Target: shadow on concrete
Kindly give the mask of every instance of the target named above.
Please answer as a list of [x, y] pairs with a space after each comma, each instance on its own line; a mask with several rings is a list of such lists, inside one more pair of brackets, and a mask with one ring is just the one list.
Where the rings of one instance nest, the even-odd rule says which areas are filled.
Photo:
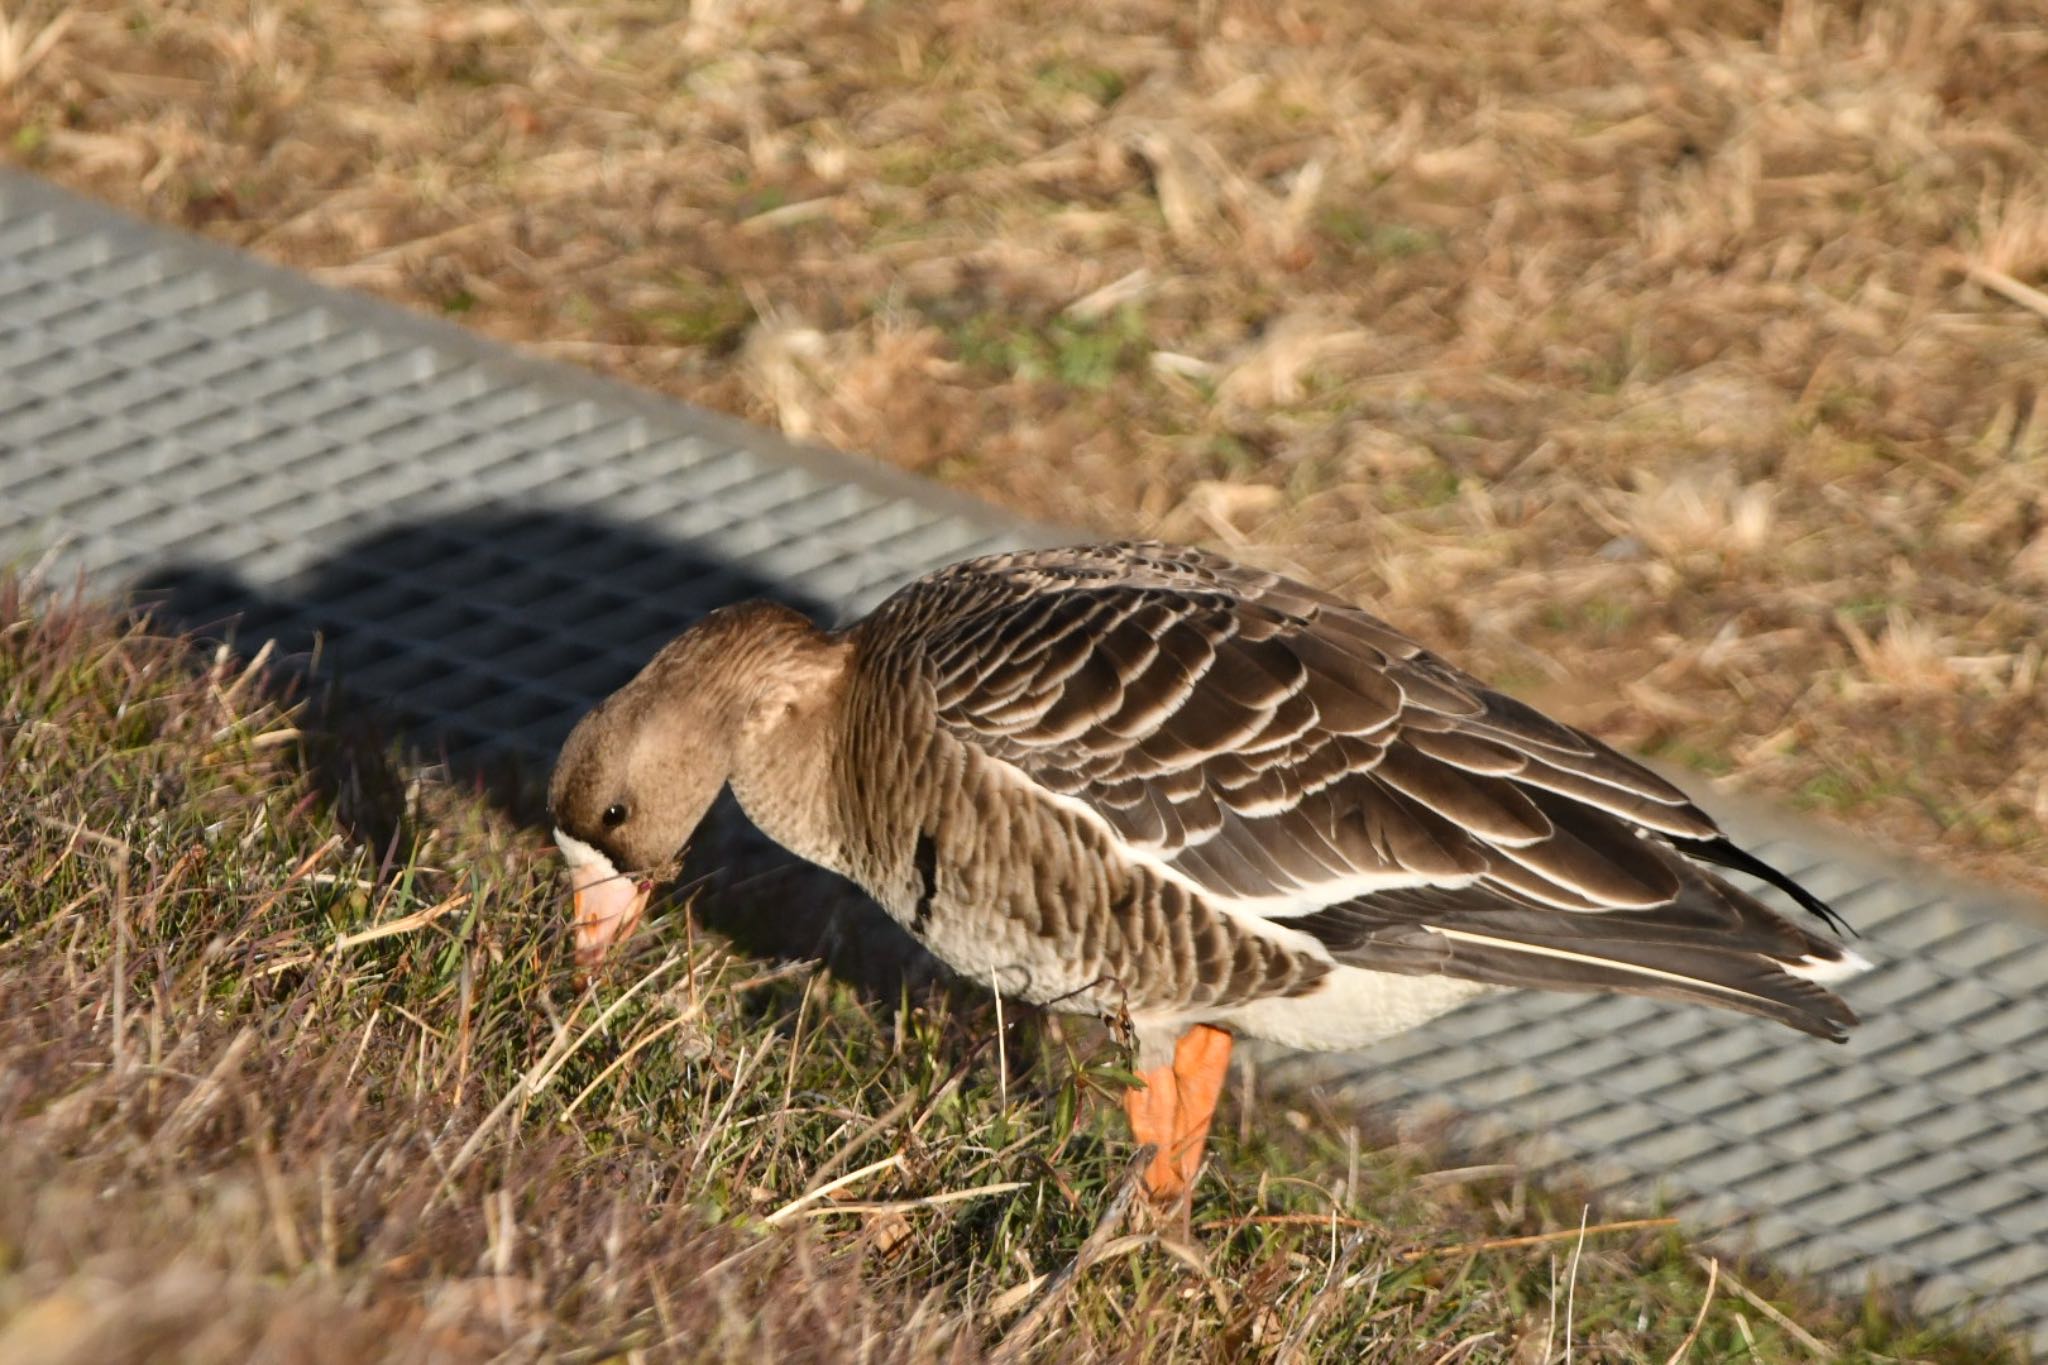
[[[666, 641], [717, 606], [754, 597], [775, 597], [824, 622], [830, 612], [703, 550], [579, 515], [520, 508], [425, 520], [369, 533], [284, 583], [258, 587], [213, 566], [170, 566], [139, 582], [136, 601], [166, 627], [225, 642], [246, 658], [271, 643], [274, 677], [306, 698], [300, 728], [308, 733], [314, 780], [353, 835], [394, 861], [416, 840], [405, 792], [416, 772], [436, 769], [451, 782], [478, 790], [543, 840], [545, 781], [560, 742], [583, 712], [627, 679]], [[676, 886], [687, 889], [699, 921], [757, 955], [824, 958], [835, 974], [888, 999], [943, 972], [900, 928], [849, 882], [792, 858], [753, 830], [728, 794], [721, 798], [694, 842]]]

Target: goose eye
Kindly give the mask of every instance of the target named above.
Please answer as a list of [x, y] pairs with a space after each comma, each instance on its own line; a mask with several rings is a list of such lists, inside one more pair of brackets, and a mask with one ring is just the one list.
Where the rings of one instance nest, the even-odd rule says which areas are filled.
[[615, 829], [627, 819], [628, 813], [627, 808], [622, 804], [615, 803], [607, 807], [602, 814], [602, 821], [607, 829]]

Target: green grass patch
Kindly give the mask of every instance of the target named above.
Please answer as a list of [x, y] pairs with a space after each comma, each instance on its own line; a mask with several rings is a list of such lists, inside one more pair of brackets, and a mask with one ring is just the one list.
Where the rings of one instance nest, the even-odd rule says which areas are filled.
[[1317, 230], [1326, 240], [1369, 256], [1389, 260], [1397, 260], [1440, 252], [1446, 248], [1442, 233], [1406, 224], [1376, 219], [1356, 205], [1336, 204], [1322, 209], [1316, 217]]
[[1049, 381], [1075, 388], [1098, 391], [1106, 389], [1120, 377], [1140, 372], [1152, 348], [1141, 310], [1124, 306], [1099, 319], [1078, 320], [1060, 316], [1038, 324], [1022, 323], [1013, 318], [989, 314], [972, 315], [951, 329], [950, 335], [959, 358], [968, 366], [1029, 382]]
[[1059, 94], [1078, 94], [1105, 108], [1121, 97], [1127, 87], [1125, 78], [1116, 70], [1064, 56], [1041, 62], [1034, 72], [1035, 83], [1042, 89]]
[[667, 299], [660, 308], [644, 312], [641, 320], [666, 343], [685, 346], [705, 346], [720, 350], [738, 345], [755, 319], [754, 307], [741, 290], [727, 282], [702, 280], [679, 274], [670, 279]]

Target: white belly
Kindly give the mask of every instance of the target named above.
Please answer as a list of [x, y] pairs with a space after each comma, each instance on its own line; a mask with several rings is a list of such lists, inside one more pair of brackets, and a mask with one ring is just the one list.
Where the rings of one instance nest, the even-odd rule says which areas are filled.
[[1314, 1050], [1347, 1050], [1364, 1047], [1411, 1029], [1498, 987], [1446, 977], [1392, 974], [1339, 966], [1306, 994], [1296, 997], [1270, 997], [1241, 1007], [1214, 1021], [1242, 1034], [1293, 1047]]

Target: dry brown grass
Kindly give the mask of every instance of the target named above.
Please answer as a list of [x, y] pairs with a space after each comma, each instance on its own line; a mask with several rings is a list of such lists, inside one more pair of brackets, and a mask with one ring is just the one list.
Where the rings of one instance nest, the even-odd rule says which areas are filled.
[[805, 4], [790, 0], [308, 4], [9, 0], [0, 34], [0, 129], [15, 161], [120, 203], [565, 358], [938, 476], [1043, 518], [1222, 541], [1357, 592], [1479, 669], [1625, 742], [2014, 882], [2048, 885], [2048, 695], [2039, 686], [2048, 586], [2048, 32], [2039, 3], [1993, 0], [1671, 4], [1448, 0], [1421, 7], [1157, 0]]

